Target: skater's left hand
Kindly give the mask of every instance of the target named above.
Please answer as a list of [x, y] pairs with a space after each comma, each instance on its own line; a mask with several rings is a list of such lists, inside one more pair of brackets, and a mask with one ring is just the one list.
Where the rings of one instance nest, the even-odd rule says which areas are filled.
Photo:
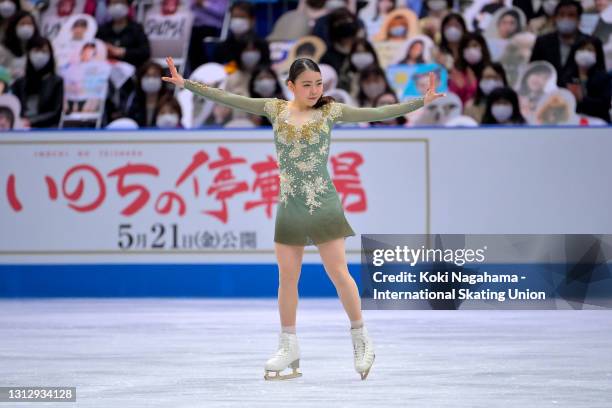
[[429, 73], [429, 87], [427, 91], [424, 96], [424, 104], [426, 105], [430, 103], [436, 99], [445, 96], [447, 96], [443, 93], [437, 93], [435, 92], [436, 86], [436, 77], [433, 71]]

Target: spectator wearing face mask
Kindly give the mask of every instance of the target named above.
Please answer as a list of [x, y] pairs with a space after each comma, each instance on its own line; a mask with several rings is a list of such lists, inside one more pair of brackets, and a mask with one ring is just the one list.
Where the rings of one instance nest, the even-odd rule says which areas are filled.
[[521, 114], [518, 102], [518, 97], [515, 91], [508, 87], [504, 87], [495, 89], [489, 94], [485, 111], [482, 122], [482, 124], [489, 125], [511, 125], [524, 124], [525, 120]]
[[20, 101], [22, 109], [21, 114], [25, 127], [42, 128], [52, 128], [58, 125], [63, 104], [63, 79], [55, 73], [55, 63], [52, 45], [47, 39], [38, 36], [31, 39], [26, 46], [27, 54], [26, 75], [16, 80], [12, 87], [12, 92]]
[[354, 98], [356, 98], [359, 91], [359, 79], [362, 71], [371, 66], [380, 66], [379, 60], [375, 50], [371, 44], [366, 39], [358, 38], [354, 43], [350, 53], [350, 65], [345, 77], [348, 82], [349, 94]]
[[560, 82], [560, 86], [564, 87], [571, 91], [574, 95], [577, 103], [576, 108], [576, 112], [591, 116], [600, 118], [609, 123], [610, 119], [611, 95], [611, 84], [610, 77], [606, 71], [603, 59], [597, 52], [597, 44], [593, 38], [586, 38], [579, 41], [572, 50], [567, 65]]
[[449, 91], [454, 93], [459, 96], [464, 105], [468, 100], [474, 97], [478, 88], [478, 84], [477, 77], [481, 74], [483, 67], [491, 62], [489, 52], [485, 40], [480, 34], [472, 33], [467, 33], [462, 38], [459, 45], [460, 51], [459, 57], [449, 75]]
[[440, 40], [438, 49], [434, 53], [434, 57], [436, 61], [450, 71], [459, 57], [460, 49], [459, 45], [463, 34], [467, 32], [465, 21], [461, 15], [456, 13], [448, 13], [441, 22]]
[[[567, 67], [572, 47], [581, 40], [591, 37], [579, 31], [578, 26], [583, 10], [581, 3], [573, 0], [561, 0], [556, 7], [555, 12], [555, 20], [556, 30], [551, 33], [539, 36], [534, 45], [531, 57], [531, 61], [537, 61], [542, 60], [550, 63], [555, 67], [559, 79]], [[600, 40], [593, 38], [595, 42], [596, 52], [601, 54], [603, 60], [603, 52]]]
[[[249, 91], [248, 87], [253, 72], [261, 66], [266, 66], [270, 65], [270, 56], [268, 43], [264, 40], [255, 37], [251, 37], [240, 43], [237, 52], [237, 70], [230, 74], [227, 78], [225, 88], [226, 91], [237, 94], [247, 96]], [[245, 117], [246, 112], [235, 112], [238, 116], [234, 117]]]
[[331, 27], [330, 20], [334, 11], [341, 9], [343, 9], [353, 14], [357, 28], [357, 36], [365, 37], [365, 25], [363, 21], [354, 15], [350, 8], [347, 0], [326, 0], [325, 7], [328, 11], [328, 12], [316, 20], [311, 34], [320, 38], [327, 44], [328, 48], [332, 43], [330, 31]]
[[348, 74], [350, 67], [350, 52], [356, 40], [356, 35], [358, 30], [358, 26], [354, 15], [345, 8], [340, 8], [332, 12], [329, 17], [330, 43], [326, 52], [321, 59], [320, 63], [326, 64], [332, 66], [337, 72], [339, 81], [337, 87], [350, 92], [350, 81]]
[[213, 57], [213, 61], [218, 63], [225, 64], [231, 61], [236, 61], [240, 55], [238, 50], [247, 39], [256, 38], [259, 40], [255, 31], [255, 10], [253, 5], [244, 1], [237, 1], [230, 6], [230, 19], [228, 36], [225, 41], [217, 45]]
[[[270, 66], [266, 66], [256, 69], [253, 73], [249, 85], [249, 96], [255, 98], [269, 98], [286, 99], [279, 81], [275, 73]], [[252, 115], [249, 118], [258, 126], [271, 126], [271, 123], [266, 116]]]
[[362, 70], [359, 82], [359, 91], [356, 98], [360, 107], [373, 107], [376, 99], [383, 93], [392, 93], [394, 92], [387, 80], [384, 70], [378, 66], [372, 65]]
[[107, 47], [108, 58], [127, 62], [138, 68], [150, 58], [150, 48], [148, 39], [141, 24], [131, 20], [128, 15], [129, 13], [129, 5], [128, 0], [108, 0], [108, 5], [107, 12], [113, 20], [99, 27], [96, 37], [105, 42]]
[[19, 2], [16, 0], [0, 0], [0, 42], [3, 43], [9, 22], [14, 15], [21, 10]]
[[136, 77], [136, 88], [129, 97], [127, 103], [127, 115], [138, 123], [139, 127], [150, 127], [155, 126], [155, 111], [160, 100], [165, 96], [172, 94], [161, 80], [163, 69], [161, 65], [149, 60], [139, 70]]
[[178, 129], [183, 128], [181, 123], [182, 117], [182, 110], [178, 101], [172, 95], [167, 95], [160, 99], [154, 115], [155, 127], [162, 129]]
[[26, 47], [29, 40], [36, 36], [40, 36], [34, 17], [29, 13], [25, 11], [16, 11], [10, 20], [7, 25], [2, 49], [0, 47], [0, 60], [3, 66], [7, 67], [15, 78], [24, 75], [25, 71], [25, 61]]
[[481, 75], [478, 79], [478, 89], [474, 98], [469, 100], [465, 105], [464, 110], [464, 115], [471, 117], [479, 123], [482, 121], [486, 107], [486, 101], [489, 94], [494, 90], [498, 88], [507, 87], [508, 85], [504, 68], [498, 63], [490, 63], [484, 65]]

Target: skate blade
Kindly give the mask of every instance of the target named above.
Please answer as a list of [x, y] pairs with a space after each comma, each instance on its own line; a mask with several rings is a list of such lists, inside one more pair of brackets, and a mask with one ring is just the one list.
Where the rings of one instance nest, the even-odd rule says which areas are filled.
[[[301, 377], [302, 373], [297, 371], [296, 369], [293, 369], [293, 372], [288, 374], [281, 374], [277, 371], [266, 371], [265, 376], [264, 374], [264, 379], [270, 381], [275, 381], [286, 380]], [[277, 373], [274, 375], [269, 375], [272, 373]]]
[[374, 364], [375, 357], [375, 353], [373, 356], [373, 358], [372, 365], [365, 371], [361, 373], [360, 372], [361, 380], [365, 380], [367, 377], [373, 364]]

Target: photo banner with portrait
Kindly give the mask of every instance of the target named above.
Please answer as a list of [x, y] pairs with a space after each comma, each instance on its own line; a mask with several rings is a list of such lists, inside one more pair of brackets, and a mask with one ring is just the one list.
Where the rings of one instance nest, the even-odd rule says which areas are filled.
[[386, 71], [388, 80], [400, 101], [405, 101], [406, 99], [423, 96], [426, 92], [429, 86], [429, 72], [434, 72], [437, 84], [436, 91], [444, 93], [448, 91], [448, 74], [445, 68], [438, 64], [415, 64], [411, 65], [403, 64], [389, 66]]
[[190, 39], [193, 20], [193, 15], [189, 11], [179, 8], [178, 1], [174, 0], [167, 0], [157, 7], [155, 7], [145, 14], [143, 25], [145, 33], [149, 39], [151, 50], [151, 58], [163, 58], [170, 56], [180, 61], [185, 56]]
[[52, 41], [56, 38], [70, 17], [74, 14], [79, 14], [84, 12], [86, 0], [50, 0], [47, 8], [41, 13], [40, 22], [40, 32], [42, 36]]

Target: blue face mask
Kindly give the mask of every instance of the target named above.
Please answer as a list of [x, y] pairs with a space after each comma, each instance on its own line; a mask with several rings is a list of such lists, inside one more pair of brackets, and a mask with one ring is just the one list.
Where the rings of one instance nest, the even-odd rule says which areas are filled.
[[560, 33], [565, 34], [569, 34], [573, 33], [576, 29], [577, 25], [577, 22], [572, 19], [564, 18], [556, 21], [556, 26]]
[[406, 28], [403, 26], [396, 26], [392, 28], [391, 28], [389, 32], [392, 36], [397, 37], [401, 37], [405, 36], [406, 32]]

